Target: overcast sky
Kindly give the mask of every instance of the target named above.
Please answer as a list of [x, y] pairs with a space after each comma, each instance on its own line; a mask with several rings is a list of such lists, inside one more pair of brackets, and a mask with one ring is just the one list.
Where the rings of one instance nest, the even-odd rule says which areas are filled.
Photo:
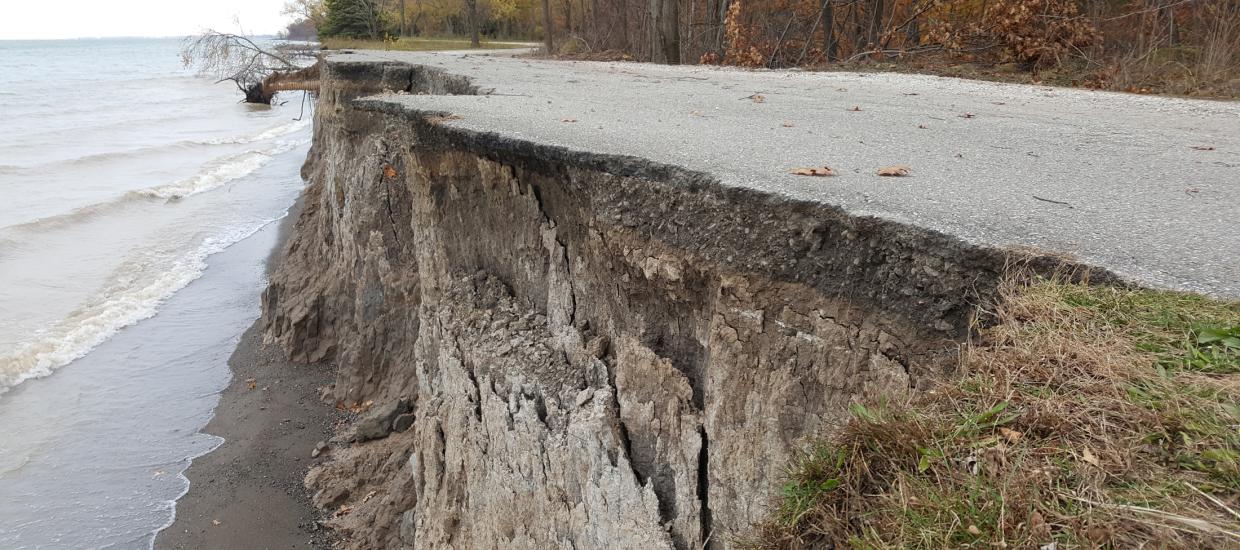
[[12, 1], [4, 0], [0, 19], [0, 40], [11, 39], [68, 38], [119, 36], [182, 36], [196, 33], [206, 28], [237, 31], [234, 19], [239, 19], [245, 31], [255, 34], [272, 34], [283, 28], [288, 21], [280, 13], [284, 0], [28, 0]]

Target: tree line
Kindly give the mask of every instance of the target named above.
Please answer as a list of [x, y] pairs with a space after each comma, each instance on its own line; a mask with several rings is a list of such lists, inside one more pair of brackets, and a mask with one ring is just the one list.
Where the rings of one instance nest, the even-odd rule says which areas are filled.
[[291, 0], [286, 9], [324, 37], [377, 38], [407, 36], [470, 36], [476, 45], [480, 38], [541, 39], [550, 54], [606, 56], [667, 63], [713, 63], [772, 68], [878, 61], [899, 61], [928, 56], [957, 61], [1011, 64], [1020, 70], [1035, 71], [1071, 64], [1087, 67], [1096, 78], [1139, 81], [1141, 71], [1176, 65], [1198, 80], [1232, 77], [1240, 63], [1240, 0]]

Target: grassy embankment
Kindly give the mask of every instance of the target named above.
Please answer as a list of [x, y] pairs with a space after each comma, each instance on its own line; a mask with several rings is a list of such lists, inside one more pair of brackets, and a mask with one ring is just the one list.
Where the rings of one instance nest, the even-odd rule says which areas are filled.
[[832, 547], [837, 548], [1240, 548], [1240, 305], [1177, 293], [1097, 287], [1042, 280], [1031, 284], [1007, 284], [1001, 293], [1002, 301], [977, 330], [976, 341], [962, 352], [960, 375], [932, 390], [897, 402], [856, 404], [851, 419], [838, 434], [809, 444], [800, 459], [789, 466], [787, 481], [769, 519], [744, 544], [754, 548]]
[[[467, 50], [471, 48], [469, 39], [453, 38], [438, 38], [402, 37], [398, 39], [379, 40], [336, 38], [327, 38], [322, 40], [322, 46], [326, 49], [359, 49], [382, 50], [416, 51], [457, 50]], [[480, 49], [505, 49], [523, 47], [520, 42], [494, 41], [482, 41]]]

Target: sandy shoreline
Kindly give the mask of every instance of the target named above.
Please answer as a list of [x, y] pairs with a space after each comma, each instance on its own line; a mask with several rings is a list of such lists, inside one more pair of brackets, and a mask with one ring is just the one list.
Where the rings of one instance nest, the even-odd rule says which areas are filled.
[[[320, 402], [318, 388], [332, 382], [331, 366], [290, 364], [279, 347], [264, 344], [258, 321], [245, 332], [229, 361], [233, 379], [223, 392], [212, 419], [202, 431], [226, 439], [218, 449], [195, 459], [185, 474], [191, 483], [188, 493], [176, 503], [176, 521], [156, 537], [156, 549], [208, 549], [243, 548], [266, 549], [330, 547], [329, 533], [317, 525], [318, 516], [302, 483], [307, 469], [318, 460], [310, 457], [316, 442], [329, 440], [336, 412]], [[278, 261], [286, 238], [300, 210], [300, 199], [281, 223], [279, 242], [267, 261], [269, 273]]]

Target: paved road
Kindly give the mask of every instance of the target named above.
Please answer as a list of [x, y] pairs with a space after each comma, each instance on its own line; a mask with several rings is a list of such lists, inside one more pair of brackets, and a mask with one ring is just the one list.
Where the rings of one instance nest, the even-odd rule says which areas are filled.
[[[359, 52], [333, 56], [339, 60], [386, 59], [439, 67], [470, 78], [491, 96], [385, 96], [415, 109], [452, 112], [463, 117], [449, 124], [579, 150], [638, 156], [714, 174], [726, 185], [745, 186], [788, 197], [832, 203], [856, 215], [871, 215], [935, 229], [978, 244], [1030, 246], [1067, 253], [1141, 283], [1240, 298], [1240, 103], [1174, 99], [912, 75], [738, 70], [696, 66], [673, 67], [630, 63], [559, 62], [453, 52]], [[791, 168], [824, 164], [834, 168], [839, 177], [817, 178], [790, 175]], [[911, 166], [910, 178], [881, 178], [874, 171], [894, 164]]]

